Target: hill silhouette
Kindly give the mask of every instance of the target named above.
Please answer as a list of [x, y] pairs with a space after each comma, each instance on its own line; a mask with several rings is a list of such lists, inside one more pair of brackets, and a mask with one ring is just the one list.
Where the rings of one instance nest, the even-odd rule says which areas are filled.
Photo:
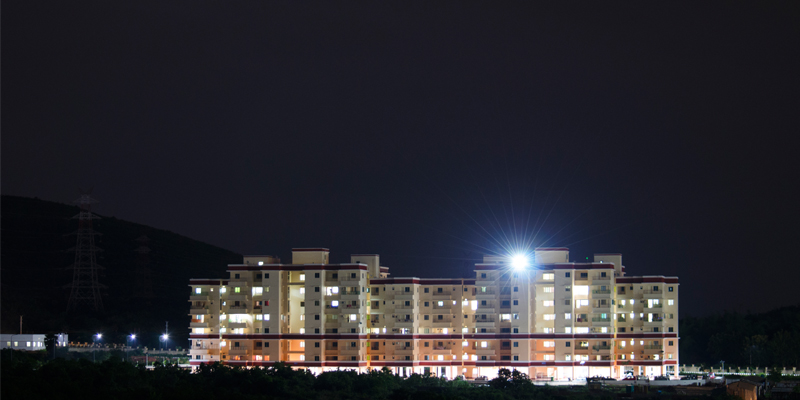
[[67, 269], [74, 262], [74, 252], [67, 251], [75, 245], [78, 220], [71, 218], [79, 213], [79, 207], [38, 199], [3, 195], [0, 204], [2, 234], [0, 238], [2, 291], [0, 301], [2, 316], [0, 327], [3, 333], [19, 333], [19, 316], [24, 315], [23, 332], [30, 333], [68, 332], [72, 341], [91, 341], [91, 334], [102, 332], [106, 342], [125, 343], [126, 334], [136, 332], [138, 345], [158, 346], [158, 335], [164, 332], [165, 321], [169, 321], [170, 347], [188, 346], [188, 279], [225, 277], [225, 264], [241, 262], [242, 255], [168, 231], [97, 214], [102, 218], [94, 221], [94, 229], [103, 235], [96, 237], [96, 245], [102, 249], [96, 261], [104, 267], [99, 280], [104, 286], [104, 312], [95, 313], [86, 306], [67, 314], [68, 285], [72, 283], [72, 271]]

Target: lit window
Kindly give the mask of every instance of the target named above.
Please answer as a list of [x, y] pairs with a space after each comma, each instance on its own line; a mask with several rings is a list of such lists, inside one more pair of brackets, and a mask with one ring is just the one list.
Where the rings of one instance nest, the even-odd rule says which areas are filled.
[[[303, 348], [305, 347], [305, 342], [303, 341], [300, 342], [300, 347]], [[300, 333], [303, 333], [305, 332], [302, 332], [302, 328]]]
[[240, 293], [240, 289], [242, 288], [238, 287], [235, 287], [235, 293]]
[[569, 334], [572, 333], [572, 328], [570, 327], [565, 327], [565, 333]]
[[589, 293], [589, 286], [585, 286], [583, 285], [581, 286], [576, 286], [574, 287], [574, 291], [575, 295], [588, 295]]
[[623, 348], [627, 347], [626, 346], [626, 342], [625, 341], [621, 341], [620, 343], [620, 347]]
[[552, 300], [547, 300], [543, 301], [543, 306], [546, 307], [550, 307], [554, 306], [554, 301]]
[[332, 301], [331, 302], [331, 307], [334, 308], [338, 308], [339, 305], [339, 301], [334, 300]]
[[668, 305], [670, 306], [674, 305], [674, 300], [670, 299], [668, 301]]
[[487, 348], [488, 346], [488, 342], [486, 341], [482, 341], [481, 344], [481, 348]]
[[301, 281], [305, 281], [305, 274], [300, 274], [299, 276], [299, 280]]
[[261, 295], [263, 292], [263, 287], [255, 287], [252, 289], [253, 295], [254, 296]]
[[589, 328], [587, 327], [576, 327], [575, 329], [575, 333], [578, 334], [585, 334], [589, 333]]
[[301, 294], [305, 294], [305, 289], [306, 288], [302, 287], [300, 288], [299, 289], [299, 293]]
[[548, 321], [551, 320], [555, 320], [555, 314], [544, 314], [544, 320]]
[[442, 301], [438, 301], [438, 306], [441, 307], [443, 306], [444, 302]]
[[564, 316], [566, 320], [570, 320], [571, 318], [571, 313], [565, 313]]
[[622, 306], [626, 305], [626, 301], [627, 300], [623, 299], [621, 301], [620, 299], [620, 303]]
[[264, 314], [264, 319], [265, 321], [269, 321], [270, 319], [270, 314]]
[[195, 293], [197, 294], [201, 294], [201, 291], [202, 289], [198, 287], [198, 288], [195, 289]]
[[553, 341], [545, 341], [544, 340], [543, 345], [546, 348], [550, 348], [555, 347], [555, 342]]
[[264, 264], [264, 262], [263, 261], [259, 261], [258, 264], [259, 266], [263, 266]]
[[468, 347], [469, 344], [468, 341], [463, 341], [462, 343], [462, 347]]
[[544, 273], [543, 276], [543, 280], [554, 280], [554, 274], [552, 273]]
[[545, 354], [544, 356], [544, 360], [547, 361], [553, 361], [555, 356], [551, 354]]
[[548, 287], [544, 287], [544, 293], [553, 293], [554, 289], [553, 287], [549, 286]]
[[220, 287], [220, 293], [225, 293], [227, 292], [227, 288], [226, 287], [222, 287], [221, 289]]
[[256, 315], [256, 320], [263, 320], [263, 315], [259, 314], [260, 315]]
[[565, 360], [567, 361], [571, 361], [571, 355], [565, 355]]

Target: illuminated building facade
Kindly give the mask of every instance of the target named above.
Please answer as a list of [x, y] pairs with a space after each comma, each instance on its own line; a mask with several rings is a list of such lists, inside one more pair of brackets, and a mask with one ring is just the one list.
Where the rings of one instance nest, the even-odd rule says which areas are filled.
[[500, 367], [520, 370], [535, 379], [577, 379], [588, 376], [659, 375], [676, 373], [678, 362], [678, 278], [661, 276], [626, 276], [620, 254], [595, 254], [593, 262], [570, 263], [568, 248], [536, 248], [530, 265], [513, 265], [508, 257], [487, 256], [475, 268], [475, 279], [390, 278], [388, 268], [379, 266], [379, 255], [352, 255], [350, 264], [330, 264], [328, 249], [293, 249], [291, 265], [270, 256], [245, 256], [243, 264], [229, 264], [227, 279], [191, 279], [191, 290], [191, 365], [218, 361], [243, 366], [267, 366], [279, 361], [317, 373], [338, 368], [361, 370], [387, 367], [400, 374], [429, 373], [452, 378], [458, 375], [493, 377]]

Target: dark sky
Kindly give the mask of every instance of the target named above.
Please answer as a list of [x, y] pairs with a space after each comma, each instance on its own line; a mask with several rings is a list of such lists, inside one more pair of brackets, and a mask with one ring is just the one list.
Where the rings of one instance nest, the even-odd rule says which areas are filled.
[[77, 187], [95, 187], [96, 212], [165, 229], [245, 254], [276, 254], [289, 262], [291, 247], [330, 247], [333, 262], [347, 261], [349, 253], [378, 253], [395, 276], [447, 277], [473, 275], [471, 265], [482, 253], [501, 252], [512, 243], [570, 247], [572, 260], [581, 261], [595, 252], [621, 252], [629, 273], [680, 276], [682, 312], [696, 315], [723, 310], [761, 311], [798, 302], [798, 132], [800, 80], [800, 12], [797, 2], [685, 2], [573, 3], [554, 6], [492, 2], [330, 2], [12, 1], [2, 4], [2, 193], [69, 203], [78, 197]]

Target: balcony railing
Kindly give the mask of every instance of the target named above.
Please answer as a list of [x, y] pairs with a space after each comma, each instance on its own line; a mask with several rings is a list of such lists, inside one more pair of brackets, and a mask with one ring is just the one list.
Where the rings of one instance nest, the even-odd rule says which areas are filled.
[[662, 350], [664, 346], [660, 345], [644, 345], [644, 347], [643, 348], [647, 350]]
[[611, 294], [611, 291], [609, 290], [593, 290], [592, 293], [595, 294]]
[[594, 345], [596, 346], [592, 346], [592, 349], [596, 351], [603, 350], [610, 350], [612, 346], [608, 345]]

